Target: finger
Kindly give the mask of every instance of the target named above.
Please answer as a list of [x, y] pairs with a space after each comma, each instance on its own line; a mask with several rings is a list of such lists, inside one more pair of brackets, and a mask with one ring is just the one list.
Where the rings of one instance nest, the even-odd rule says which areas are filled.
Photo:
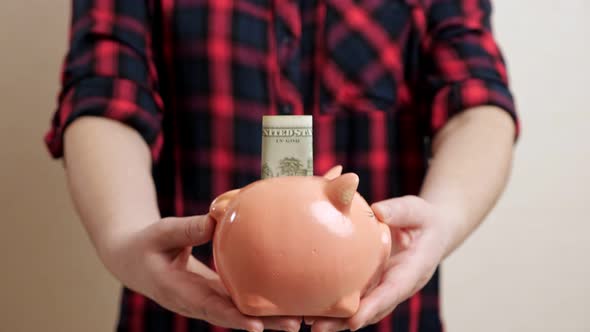
[[398, 228], [413, 228], [422, 226], [425, 221], [429, 219], [430, 215], [430, 208], [422, 199], [416, 196], [405, 196], [403, 197], [390, 199], [375, 203], [371, 207], [375, 213], [376, 217], [383, 222], [391, 226]]
[[209, 242], [212, 238], [214, 227], [213, 221], [206, 215], [179, 218], [166, 218], [154, 225], [156, 241], [160, 248], [166, 250], [200, 245]]
[[201, 262], [195, 258], [191, 256], [188, 261], [187, 268], [188, 272], [194, 273], [201, 277], [205, 279], [208, 285], [218, 293], [226, 297], [229, 297], [229, 293], [223, 284], [218, 274], [206, 265]]
[[174, 280], [173, 291], [180, 302], [179, 307], [184, 309], [186, 315], [193, 318], [204, 320], [212, 324], [227, 328], [244, 330], [262, 332], [265, 327], [261, 319], [244, 315], [238, 310], [228, 297], [218, 293], [208, 286], [208, 282], [199, 276], [189, 272], [183, 271], [175, 271], [173, 276]]
[[389, 313], [400, 303], [408, 297], [415, 284], [414, 277], [415, 273], [412, 265], [405, 262], [401, 262], [387, 271], [383, 278], [382, 283], [367, 294], [362, 298], [358, 310], [348, 321], [351, 330], [356, 330], [369, 324], [377, 322]]
[[274, 317], [266, 317], [262, 318], [265, 330], [266, 329], [281, 331], [298, 332], [301, 326], [301, 318], [299, 317], [276, 316]]
[[214, 270], [191, 255], [187, 260], [186, 269], [191, 272], [197, 274], [206, 279], [211, 280], [219, 280], [219, 276]]
[[223, 327], [233, 329], [239, 329], [251, 331], [262, 332], [265, 327], [263, 320], [259, 318], [245, 316], [236, 308], [230, 300], [225, 298], [216, 296], [206, 303], [205, 302], [205, 307], [208, 313], [205, 319], [214, 324]]
[[407, 229], [390, 228], [392, 241], [392, 247], [391, 254], [395, 254], [410, 247], [412, 238], [409, 232], [411, 230]]
[[349, 329], [347, 322], [348, 321], [344, 319], [334, 318], [323, 318], [319, 319], [316, 319], [313, 324], [311, 330], [313, 332], [332, 332], [341, 331]]
[[313, 316], [305, 316], [304, 319], [305, 324], [309, 325], [313, 325], [315, 321], [319, 319], [319, 317]]
[[373, 322], [376, 316], [388, 309], [393, 301], [387, 299], [385, 293], [391, 291], [382, 285], [380, 285], [372, 291], [364, 298], [361, 301], [359, 308], [355, 314], [348, 320], [348, 324], [351, 330], [355, 331]]
[[176, 269], [183, 270], [193, 273], [203, 278], [208, 282], [209, 286], [219, 293], [225, 296], [229, 296], [228, 292], [221, 281], [219, 275], [209, 267], [198, 260], [191, 254], [191, 247], [185, 247], [178, 255], [174, 260], [171, 265], [171, 267]]
[[365, 325], [366, 326], [376, 324], [383, 320], [384, 318], [393, 312], [394, 309], [395, 311], [395, 307], [392, 308], [387, 310], [380, 313]]

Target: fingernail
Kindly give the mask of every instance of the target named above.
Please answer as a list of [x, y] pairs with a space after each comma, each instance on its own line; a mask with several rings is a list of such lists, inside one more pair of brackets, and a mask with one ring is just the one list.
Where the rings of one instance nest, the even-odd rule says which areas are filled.
[[285, 325], [281, 327], [281, 330], [289, 332], [298, 332], [299, 330], [299, 328], [294, 327], [293, 324], [288, 324], [290, 325]]
[[400, 243], [403, 248], [407, 248], [410, 246], [411, 242], [411, 235], [405, 232], [402, 232], [400, 235]]
[[248, 331], [252, 332], [264, 332], [264, 327], [259, 327], [261, 326], [253, 328], [250, 330]]
[[381, 219], [385, 220], [390, 218], [392, 214], [391, 210], [387, 205], [383, 204], [376, 204], [373, 209], [380, 215]]
[[326, 324], [322, 330], [324, 332], [328, 332], [337, 331], [337, 330], [334, 324]]

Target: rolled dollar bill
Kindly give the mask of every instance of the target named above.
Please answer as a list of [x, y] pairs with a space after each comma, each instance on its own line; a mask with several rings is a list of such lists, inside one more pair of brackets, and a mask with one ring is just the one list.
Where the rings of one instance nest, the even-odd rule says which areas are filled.
[[266, 178], [282, 176], [313, 176], [313, 143], [312, 116], [307, 115], [303, 116], [278, 115], [276, 116], [263, 116], [262, 143], [262, 170], [261, 178]]

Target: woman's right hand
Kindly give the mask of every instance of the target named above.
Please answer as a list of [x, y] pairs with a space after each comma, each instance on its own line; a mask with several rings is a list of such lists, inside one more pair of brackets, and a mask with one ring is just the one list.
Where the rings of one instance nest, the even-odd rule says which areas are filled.
[[214, 221], [207, 215], [179, 218], [166, 218], [150, 224], [141, 231], [111, 240], [99, 252], [107, 268], [126, 286], [147, 296], [166, 308], [187, 317], [204, 320], [214, 325], [228, 328], [252, 331], [260, 331], [267, 329], [290, 331], [298, 331], [302, 320], [298, 317], [254, 317], [243, 315], [234, 305], [216, 273], [190, 255], [192, 247], [206, 243], [211, 240], [215, 225]]

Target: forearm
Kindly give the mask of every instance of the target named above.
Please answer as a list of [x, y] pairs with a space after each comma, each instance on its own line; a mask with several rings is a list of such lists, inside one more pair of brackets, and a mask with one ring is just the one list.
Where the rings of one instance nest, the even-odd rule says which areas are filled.
[[421, 193], [422, 198], [440, 208], [445, 217], [443, 221], [449, 236], [449, 241], [445, 255], [446, 256], [459, 246], [480, 223], [492, 208], [506, 185], [511, 168], [514, 137], [514, 124], [508, 114], [491, 106], [486, 106], [464, 112], [456, 116], [438, 133], [433, 142], [433, 157]]
[[119, 238], [142, 229], [160, 218], [153, 181], [151, 175], [151, 161], [148, 147], [139, 134], [129, 127], [111, 120], [95, 117], [83, 117], [72, 123], [65, 133], [65, 152], [66, 172], [70, 191], [76, 208], [85, 227], [99, 254], [104, 260], [104, 253]]

